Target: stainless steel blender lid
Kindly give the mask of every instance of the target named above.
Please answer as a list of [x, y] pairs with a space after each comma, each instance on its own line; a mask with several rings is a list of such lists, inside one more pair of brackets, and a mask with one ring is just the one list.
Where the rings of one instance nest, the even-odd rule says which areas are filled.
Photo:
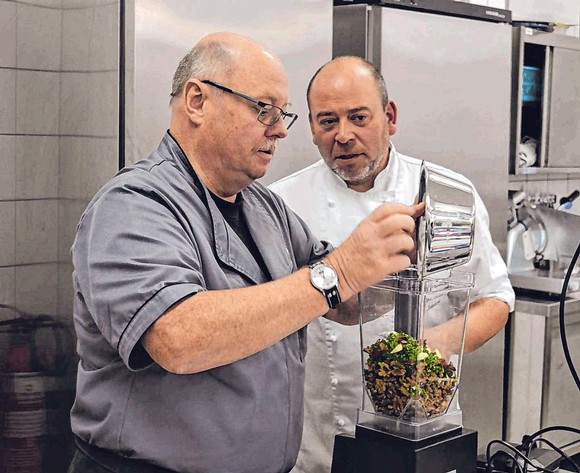
[[475, 204], [474, 189], [469, 183], [442, 169], [430, 166], [423, 162], [421, 168], [418, 202], [425, 202], [425, 212], [418, 220], [416, 233], [417, 245], [417, 269], [420, 280], [433, 273], [461, 265], [469, 261], [473, 248], [473, 241], [475, 226]]

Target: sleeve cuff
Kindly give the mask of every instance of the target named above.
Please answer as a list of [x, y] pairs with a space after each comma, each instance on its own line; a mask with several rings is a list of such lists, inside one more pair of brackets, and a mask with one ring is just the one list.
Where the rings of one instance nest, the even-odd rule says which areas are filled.
[[133, 352], [138, 346], [139, 341], [147, 329], [163, 314], [172, 306], [188, 296], [204, 290], [202, 287], [196, 284], [184, 284], [186, 283], [167, 286], [162, 289], [144, 305], [138, 311], [127, 326], [120, 339], [118, 346], [118, 351], [123, 361], [128, 368], [133, 371], [137, 371], [150, 365], [153, 362], [145, 364], [134, 362], [131, 356]]

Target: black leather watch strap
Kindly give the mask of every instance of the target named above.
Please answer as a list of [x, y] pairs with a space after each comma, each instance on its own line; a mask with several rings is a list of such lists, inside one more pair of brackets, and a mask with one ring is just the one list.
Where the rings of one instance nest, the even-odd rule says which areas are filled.
[[334, 288], [330, 290], [323, 291], [323, 293], [327, 300], [329, 307], [332, 309], [336, 308], [341, 302], [341, 300], [339, 292], [337, 288]]

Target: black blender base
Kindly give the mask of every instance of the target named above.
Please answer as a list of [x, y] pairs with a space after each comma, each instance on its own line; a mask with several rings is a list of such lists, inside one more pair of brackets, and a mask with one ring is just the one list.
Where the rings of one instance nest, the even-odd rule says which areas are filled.
[[331, 473], [477, 473], [477, 432], [463, 428], [448, 434], [437, 436], [420, 441], [413, 441], [400, 438], [384, 432], [371, 431], [357, 425], [356, 437], [337, 435], [335, 440]]

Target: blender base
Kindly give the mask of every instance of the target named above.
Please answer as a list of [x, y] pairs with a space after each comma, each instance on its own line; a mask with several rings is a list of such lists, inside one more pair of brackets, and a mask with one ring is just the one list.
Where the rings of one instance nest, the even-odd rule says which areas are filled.
[[426, 439], [418, 441], [404, 439], [385, 432], [380, 432], [357, 425], [355, 436], [337, 435], [335, 440], [331, 473], [477, 473], [477, 431], [462, 428]]

